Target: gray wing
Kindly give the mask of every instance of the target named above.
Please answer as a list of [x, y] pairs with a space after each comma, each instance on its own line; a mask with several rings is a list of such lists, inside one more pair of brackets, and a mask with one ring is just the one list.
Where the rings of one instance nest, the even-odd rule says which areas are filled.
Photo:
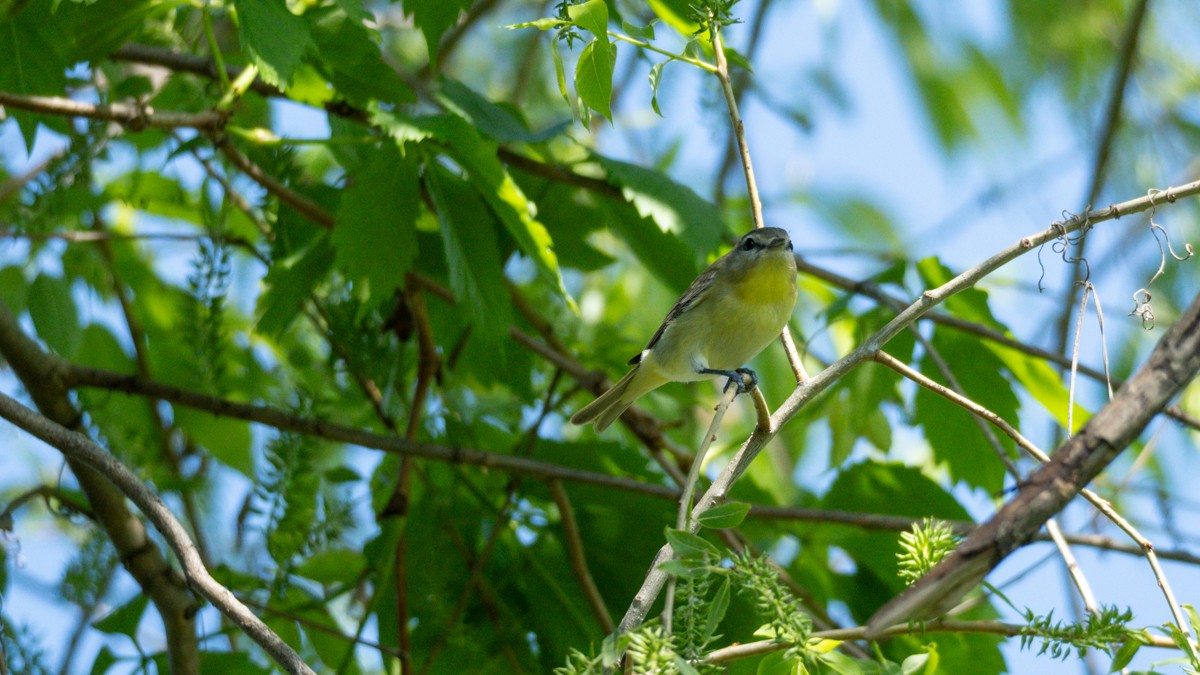
[[633, 357], [628, 361], [628, 365], [635, 365], [639, 363], [644, 352], [652, 348], [661, 337], [668, 326], [681, 314], [687, 310], [703, 297], [704, 293], [711, 285], [716, 276], [718, 268], [715, 261], [698, 276], [676, 302], [670, 310], [657, 330], [650, 339], [644, 350]]

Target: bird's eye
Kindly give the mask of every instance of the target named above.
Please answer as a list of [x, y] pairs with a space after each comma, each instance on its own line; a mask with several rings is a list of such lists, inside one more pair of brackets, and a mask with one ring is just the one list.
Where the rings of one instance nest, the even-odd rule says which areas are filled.
[[751, 239], [745, 239], [742, 245], [742, 249], [746, 251], [750, 251], [756, 248], [757, 244]]

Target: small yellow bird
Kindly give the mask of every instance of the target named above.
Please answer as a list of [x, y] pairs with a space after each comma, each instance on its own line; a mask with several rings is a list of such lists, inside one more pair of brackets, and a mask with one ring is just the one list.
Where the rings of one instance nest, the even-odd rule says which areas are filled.
[[734, 248], [704, 270], [677, 301], [643, 350], [628, 362], [634, 367], [613, 387], [573, 415], [570, 421], [579, 426], [593, 421], [596, 432], [603, 431], [641, 396], [670, 381], [691, 382], [723, 376], [741, 382], [740, 373], [746, 372], [757, 382], [756, 375], [742, 367], [779, 335], [791, 316], [797, 296], [796, 268], [792, 244], [786, 231], [778, 228], [760, 228], [745, 234]]

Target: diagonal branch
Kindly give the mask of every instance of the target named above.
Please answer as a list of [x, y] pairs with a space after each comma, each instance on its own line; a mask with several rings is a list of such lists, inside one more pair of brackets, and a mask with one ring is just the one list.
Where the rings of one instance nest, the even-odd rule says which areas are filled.
[[[1024, 238], [937, 288], [927, 291], [853, 351], [819, 373], [800, 383], [785, 402], [776, 410], [769, 429], [756, 429], [698, 502], [693, 512], [694, 516], [724, 501], [731, 487], [780, 428], [817, 396], [864, 361], [871, 358], [892, 338], [945, 299], [972, 286], [992, 272], [1045, 242], [1078, 230], [1086, 223], [1095, 224], [1147, 209], [1164, 200], [1157, 195], [1152, 199], [1147, 196], [1130, 200], [1059, 222], [1040, 232]], [[670, 546], [664, 546], [659, 552], [643, 584], [619, 625], [619, 630], [624, 632], [640, 626], [649, 609], [649, 602], [656, 597], [666, 580], [666, 574], [656, 567], [670, 555]], [[1200, 193], [1200, 180], [1172, 188], [1158, 194], [1170, 196], [1167, 202]]]
[[163, 536], [178, 558], [189, 585], [198, 591], [256, 642], [287, 672], [305, 674], [314, 673], [294, 651], [226, 588], [214, 580], [206, 568], [195, 545], [184, 528], [159, 497], [119, 460], [82, 434], [68, 429], [49, 420], [0, 392], [0, 416], [62, 452], [65, 456], [90, 467], [109, 480], [145, 514]]
[[875, 634], [898, 622], [935, 615], [949, 607], [987, 575], [1008, 553], [1030, 541], [1045, 521], [1056, 513], [1137, 437], [1152, 417], [1192, 379], [1200, 368], [1200, 295], [1160, 340], [1145, 364], [1089, 422], [1057, 451], [1052, 460], [1028, 478], [1018, 493], [994, 517], [971, 534], [963, 544], [932, 571], [878, 611], [868, 624], [868, 634]]

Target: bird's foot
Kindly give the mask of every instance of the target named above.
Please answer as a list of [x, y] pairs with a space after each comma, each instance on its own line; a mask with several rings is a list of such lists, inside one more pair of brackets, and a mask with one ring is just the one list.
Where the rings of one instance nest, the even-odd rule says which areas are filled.
[[703, 374], [723, 375], [729, 379], [724, 389], [726, 390], [731, 386], [736, 386], [738, 390], [738, 394], [743, 394], [756, 388], [758, 383], [758, 377], [754, 371], [748, 368], [740, 368], [733, 370], [709, 369], [705, 368], [698, 371]]

